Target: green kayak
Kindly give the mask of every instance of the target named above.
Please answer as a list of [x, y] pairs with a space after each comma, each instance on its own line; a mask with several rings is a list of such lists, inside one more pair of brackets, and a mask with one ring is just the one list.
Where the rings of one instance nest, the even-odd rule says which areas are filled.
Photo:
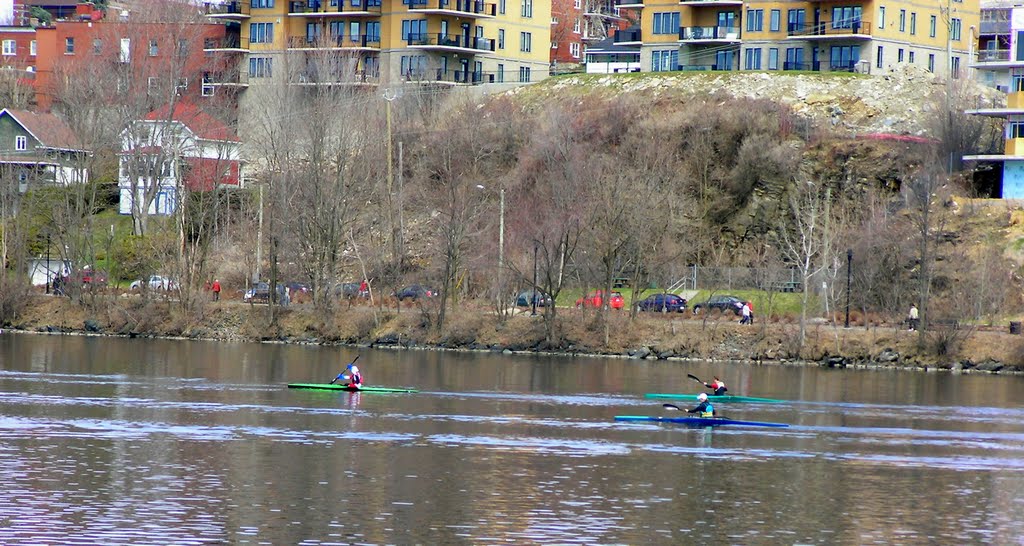
[[[785, 401], [776, 399], [743, 396], [725, 395], [718, 396], [714, 395], [709, 395], [708, 400], [712, 402], [721, 402], [726, 403], [730, 402], [741, 403], [781, 403]], [[698, 394], [670, 394], [648, 393], [644, 397], [649, 398], [687, 400], [696, 401]]]
[[341, 384], [315, 384], [293, 383], [287, 385], [288, 388], [305, 389], [335, 390], [351, 392], [389, 393], [415, 393], [419, 391], [415, 389], [368, 386], [364, 386], [359, 388]]

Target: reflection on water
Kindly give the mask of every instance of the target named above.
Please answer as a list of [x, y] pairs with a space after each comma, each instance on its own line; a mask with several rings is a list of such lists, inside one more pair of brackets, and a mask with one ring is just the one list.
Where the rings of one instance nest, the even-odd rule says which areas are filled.
[[[854, 544], [1024, 543], [1024, 523], [1017, 516], [1024, 504], [1024, 410], [1018, 402], [1022, 379], [913, 373], [618, 360], [513, 357], [488, 354], [361, 351], [361, 367], [374, 384], [419, 387], [418, 395], [288, 390], [284, 383], [330, 380], [351, 349], [5, 335], [0, 338], [0, 536], [3, 544], [230, 543], [234, 544], [469, 543], [617, 543]], [[661, 404], [642, 398], [643, 392], [692, 392], [686, 373], [726, 375], [741, 393], [784, 399], [782, 404], [721, 404], [731, 418], [790, 423], [790, 429], [690, 428], [657, 423], [617, 423], [613, 415], [662, 415]]]

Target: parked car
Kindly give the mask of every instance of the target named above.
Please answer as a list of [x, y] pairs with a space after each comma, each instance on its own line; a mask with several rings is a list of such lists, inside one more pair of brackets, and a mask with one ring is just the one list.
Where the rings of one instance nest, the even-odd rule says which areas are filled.
[[177, 289], [177, 282], [165, 276], [159, 275], [152, 275], [146, 280], [141, 279], [133, 281], [130, 285], [130, 290], [134, 291], [143, 289], [145, 287], [154, 290], [173, 290]]
[[743, 300], [737, 297], [729, 295], [717, 295], [710, 298], [704, 302], [693, 305], [693, 313], [697, 314], [704, 310], [712, 311], [717, 310], [723, 313], [727, 311], [731, 312], [735, 315], [740, 315]]
[[[243, 302], [250, 303], [269, 303], [270, 297], [270, 285], [266, 282], [258, 282], [243, 294]], [[277, 284], [277, 295], [279, 303], [286, 304], [285, 299], [286, 292], [283, 284]]]
[[100, 286], [107, 284], [107, 277], [100, 271], [95, 271], [90, 266], [86, 266], [71, 275], [70, 282], [78, 282], [84, 287], [93, 285]]
[[339, 297], [348, 298], [356, 298], [359, 294], [360, 283], [348, 282], [337, 284], [335, 288], [335, 295]]
[[637, 303], [637, 310], [642, 311], [669, 312], [683, 312], [687, 307], [687, 300], [677, 295], [668, 293], [657, 293], [649, 296], [643, 300]]
[[541, 291], [527, 290], [519, 293], [516, 298], [515, 305], [519, 307], [528, 307], [532, 306], [535, 299], [537, 307], [552, 306], [552, 300], [550, 296]]
[[437, 291], [419, 284], [415, 284], [403, 288], [393, 294], [400, 302], [409, 299], [415, 301], [421, 298], [428, 298], [437, 296]]
[[[576, 307], [588, 307], [599, 308], [603, 306], [605, 295], [603, 290], [595, 290], [583, 297], [576, 300]], [[624, 306], [624, 299], [621, 293], [616, 291], [612, 291], [609, 300], [609, 306], [613, 309], [622, 309]]]

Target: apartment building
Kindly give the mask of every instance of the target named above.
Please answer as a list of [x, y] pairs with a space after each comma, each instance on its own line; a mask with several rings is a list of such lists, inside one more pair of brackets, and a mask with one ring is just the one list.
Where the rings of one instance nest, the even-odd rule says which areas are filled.
[[905, 65], [918, 66], [943, 76], [950, 66], [954, 77], [960, 77], [970, 55], [980, 18], [979, 0], [941, 0], [935, 3], [920, 3], [907, 0], [882, 0], [795, 2], [767, 0], [616, 0], [619, 8], [641, 9], [641, 67], [645, 71], [696, 70], [764, 70], [855, 71], [867, 73], [884, 73]]
[[[292, 83], [348, 83], [369, 85], [420, 82], [451, 84], [528, 83], [548, 77], [551, 36], [551, 0], [307, 0], [206, 0], [206, 15], [226, 25], [226, 39], [208, 45], [207, 51], [220, 51], [238, 58], [239, 71], [212, 75], [210, 84], [246, 87], [277, 78], [286, 78]], [[308, 56], [307, 68], [294, 60]], [[330, 62], [323, 63], [324, 55], [330, 55]]]
[[979, 48], [971, 66], [976, 70], [979, 80], [1006, 91], [1006, 104], [966, 111], [971, 114], [1004, 119], [1004, 144], [1002, 153], [966, 155], [963, 160], [978, 162], [979, 166], [992, 167], [1000, 184], [998, 195], [1004, 198], [1024, 199], [1024, 6], [1003, 5], [983, 8], [979, 34]]
[[[630, 10], [620, 10], [612, 0], [552, 0], [551, 63], [556, 70], [565, 65], [578, 65], [584, 62], [589, 48], [612, 37], [616, 32], [626, 28], [635, 22], [635, 14]], [[601, 46], [606, 49], [607, 45]]]

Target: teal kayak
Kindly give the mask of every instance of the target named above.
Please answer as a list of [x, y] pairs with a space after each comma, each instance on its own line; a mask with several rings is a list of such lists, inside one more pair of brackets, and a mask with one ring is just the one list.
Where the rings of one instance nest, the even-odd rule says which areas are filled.
[[[784, 400], [733, 395], [708, 395], [708, 400], [712, 402], [758, 403], [780, 403]], [[648, 393], [643, 396], [648, 398], [687, 400], [696, 401], [698, 394], [672, 394]]]
[[341, 384], [315, 384], [293, 383], [287, 385], [288, 388], [303, 389], [338, 390], [338, 391], [357, 392], [384, 393], [415, 393], [419, 391], [415, 389], [368, 386], [364, 386], [359, 388]]
[[773, 427], [780, 428], [789, 426], [788, 424], [778, 423], [746, 421], [736, 420], [720, 417], [707, 418], [699, 417], [673, 417], [639, 416], [627, 415], [625, 416], [614, 416], [615, 421], [629, 421], [662, 422], [673, 423], [699, 427], [728, 425], [768, 427]]

